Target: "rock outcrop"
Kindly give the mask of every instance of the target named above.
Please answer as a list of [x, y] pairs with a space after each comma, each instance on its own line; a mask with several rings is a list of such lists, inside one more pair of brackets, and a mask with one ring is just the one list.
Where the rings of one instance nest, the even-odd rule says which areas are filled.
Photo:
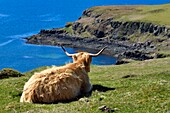
[[[64, 28], [59, 28], [48, 30], [41, 30], [39, 34], [27, 38], [27, 43], [35, 44], [54, 45], [54, 46], [58, 45], [62, 45], [70, 47], [85, 48], [95, 50], [101, 49], [104, 46], [109, 46], [106, 50], [105, 54], [113, 56], [121, 59], [122, 58], [131, 58], [137, 60], [142, 60], [154, 58], [155, 52], [159, 51], [162, 47], [166, 45], [168, 47], [170, 44], [170, 28], [166, 26], [162, 25], [157, 25], [150, 22], [130, 21], [118, 21], [112, 16], [106, 17], [108, 16], [103, 16], [103, 13], [98, 14], [94, 13], [95, 11], [87, 9], [83, 13], [82, 17], [81, 17], [76, 21], [67, 23]], [[133, 9], [129, 9], [129, 14], [132, 10], [138, 11], [136, 10], [132, 8]]]
[[0, 79], [2, 79], [12, 77], [20, 77], [25, 75], [21, 73], [16, 70], [9, 68], [5, 68], [1, 70], [0, 71]]

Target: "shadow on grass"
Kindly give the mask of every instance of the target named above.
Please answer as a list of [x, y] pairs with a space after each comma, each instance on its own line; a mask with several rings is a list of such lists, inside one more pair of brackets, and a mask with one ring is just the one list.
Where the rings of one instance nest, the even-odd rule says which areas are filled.
[[79, 98], [86, 97], [90, 97], [94, 91], [102, 92], [106, 92], [111, 90], [115, 90], [115, 88], [112, 88], [100, 85], [96, 84], [94, 85], [93, 86], [93, 87], [91, 91], [91, 92], [81, 95]]
[[100, 85], [96, 84], [94, 85], [93, 86], [92, 91], [96, 91], [96, 90], [100, 92], [104, 92], [112, 90], [115, 90], [115, 88], [112, 88]]

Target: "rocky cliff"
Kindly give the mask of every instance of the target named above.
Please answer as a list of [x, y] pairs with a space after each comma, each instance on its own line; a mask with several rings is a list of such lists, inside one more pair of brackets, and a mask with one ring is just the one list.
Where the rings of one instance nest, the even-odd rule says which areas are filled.
[[[96, 50], [100, 49], [104, 46], [108, 46], [105, 52], [105, 54], [111, 55], [115, 57], [122, 58], [130, 58], [140, 60], [148, 59], [161, 56], [156, 53], [163, 50], [170, 50], [170, 29], [169, 25], [164, 24], [159, 24], [156, 22], [136, 20], [132, 21], [127, 19], [128, 20], [123, 20], [122, 17], [125, 18], [124, 16], [134, 16], [134, 14], [140, 14], [143, 10], [138, 6], [107, 6], [109, 7], [103, 6], [105, 7], [96, 7], [88, 9], [84, 11], [82, 16], [76, 21], [67, 23], [64, 28], [59, 28], [48, 30], [41, 30], [39, 34], [27, 38], [27, 43], [37, 44], [52, 45], [62, 45], [72, 47], [84, 48]], [[156, 13], [160, 11], [160, 6], [158, 11], [156, 8], [152, 12]], [[149, 9], [149, 15], [151, 11]], [[138, 18], [140, 17], [135, 17]]]

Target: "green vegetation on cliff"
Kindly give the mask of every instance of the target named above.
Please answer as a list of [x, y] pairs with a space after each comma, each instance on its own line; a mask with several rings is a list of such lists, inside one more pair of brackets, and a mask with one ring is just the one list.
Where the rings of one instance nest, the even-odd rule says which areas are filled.
[[130, 6], [101, 6], [90, 8], [89, 11], [91, 11], [93, 16], [96, 15], [101, 16], [101, 18], [109, 19], [108, 18], [108, 17], [113, 18], [118, 21], [136, 21], [149, 22], [160, 25], [165, 25], [170, 26], [170, 4], [165, 4], [161, 5], [148, 5]]
[[5, 68], [1, 70], [0, 71], [0, 79], [2, 79], [12, 77], [17, 77], [24, 76], [24, 75], [17, 71], [13, 69], [9, 68]]

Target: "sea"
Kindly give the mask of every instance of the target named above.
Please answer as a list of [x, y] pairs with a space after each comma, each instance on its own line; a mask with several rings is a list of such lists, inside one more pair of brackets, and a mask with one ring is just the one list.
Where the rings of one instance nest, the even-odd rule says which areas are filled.
[[[67, 57], [62, 50], [61, 47], [55, 46], [36, 45], [26, 44], [24, 38], [25, 38], [38, 33], [42, 29], [48, 29], [64, 27], [67, 22], [72, 22], [76, 20], [81, 16], [83, 11], [88, 8], [95, 6], [116, 5], [134, 5], [136, 4], [141, 5], [145, 4], [148, 5], [161, 4], [170, 3], [170, 0], [0, 0], [0, 70], [4, 68], [12, 68], [21, 72], [26, 72], [38, 67], [42, 66], [63, 65], [67, 63], [72, 62], [72, 59]], [[116, 63], [116, 59], [112, 57], [104, 55], [94, 58], [92, 64], [97, 65], [112, 65]], [[72, 48], [66, 48], [68, 52], [73, 53], [77, 51]]]

